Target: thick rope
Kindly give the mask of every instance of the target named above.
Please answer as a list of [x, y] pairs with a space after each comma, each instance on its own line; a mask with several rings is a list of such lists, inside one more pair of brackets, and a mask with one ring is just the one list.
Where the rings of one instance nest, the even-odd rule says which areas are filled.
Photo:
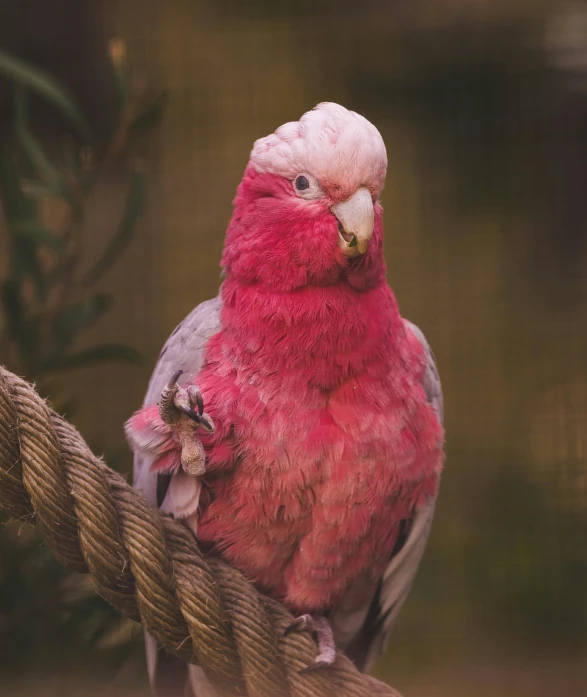
[[73, 571], [91, 573], [97, 592], [122, 613], [139, 622], [164, 647], [188, 663], [199, 664], [213, 685], [224, 695], [258, 697], [400, 697], [395, 690], [358, 671], [346, 657], [339, 655], [333, 667], [303, 676], [298, 671], [310, 664], [317, 650], [314, 641], [305, 634], [282, 635], [292, 616], [282, 605], [258, 593], [243, 575], [217, 558], [203, 556], [188, 528], [148, 505], [142, 495], [92, 453], [76, 429], [48, 407], [31, 385], [0, 366], [0, 506], [15, 518], [35, 522], [56, 558]]

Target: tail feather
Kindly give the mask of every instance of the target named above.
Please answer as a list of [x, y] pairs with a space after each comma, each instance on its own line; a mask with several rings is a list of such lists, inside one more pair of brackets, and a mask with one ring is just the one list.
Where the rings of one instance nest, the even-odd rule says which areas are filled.
[[205, 697], [205, 695], [196, 694], [192, 689], [192, 685], [187, 664], [158, 646], [155, 639], [151, 635], [145, 634], [145, 639], [148, 673], [152, 691], [154, 697]]

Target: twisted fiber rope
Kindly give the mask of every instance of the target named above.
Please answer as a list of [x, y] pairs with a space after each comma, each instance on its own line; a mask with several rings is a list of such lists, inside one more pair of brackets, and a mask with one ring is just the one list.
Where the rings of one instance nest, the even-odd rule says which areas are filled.
[[217, 558], [203, 556], [188, 528], [148, 505], [142, 496], [92, 453], [76, 429], [48, 407], [31, 385], [0, 366], [0, 507], [16, 518], [37, 523], [48, 546], [62, 564], [74, 571], [91, 573], [97, 592], [123, 614], [141, 623], [165, 648], [187, 662], [200, 665], [213, 685], [225, 696], [260, 697], [399, 697], [397, 691], [358, 671], [348, 659], [340, 655], [333, 667], [301, 677], [298, 671], [310, 664], [317, 650], [314, 641], [306, 634], [282, 636], [292, 617], [282, 605], [258, 593], [243, 575]]

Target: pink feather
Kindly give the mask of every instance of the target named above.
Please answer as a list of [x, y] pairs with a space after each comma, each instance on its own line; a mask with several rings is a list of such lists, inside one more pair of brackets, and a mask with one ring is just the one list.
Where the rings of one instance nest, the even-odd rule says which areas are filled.
[[134, 451], [142, 454], [152, 459], [151, 470], [163, 473], [177, 471], [181, 465], [181, 453], [179, 449], [179, 442], [173, 431], [163, 422], [159, 414], [158, 406], [154, 404], [145, 407], [135, 413], [125, 424], [125, 433], [128, 441]]

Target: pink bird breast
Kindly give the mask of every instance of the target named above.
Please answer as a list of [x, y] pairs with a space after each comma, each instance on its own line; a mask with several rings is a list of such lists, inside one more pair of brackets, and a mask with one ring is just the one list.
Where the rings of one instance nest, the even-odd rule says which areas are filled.
[[413, 508], [435, 494], [442, 460], [442, 430], [421, 386], [424, 360], [419, 342], [405, 332], [390, 289], [384, 284], [360, 294], [347, 287], [311, 288], [276, 299], [229, 280], [223, 286], [222, 330], [209, 342], [206, 365], [197, 380], [218, 430], [208, 443], [210, 500], [198, 524], [198, 538], [219, 548], [230, 561], [296, 612], [331, 608], [359, 578], [364, 589], [353, 587], [358, 596], [370, 593], [388, 561], [398, 535], [400, 523], [412, 514]]

